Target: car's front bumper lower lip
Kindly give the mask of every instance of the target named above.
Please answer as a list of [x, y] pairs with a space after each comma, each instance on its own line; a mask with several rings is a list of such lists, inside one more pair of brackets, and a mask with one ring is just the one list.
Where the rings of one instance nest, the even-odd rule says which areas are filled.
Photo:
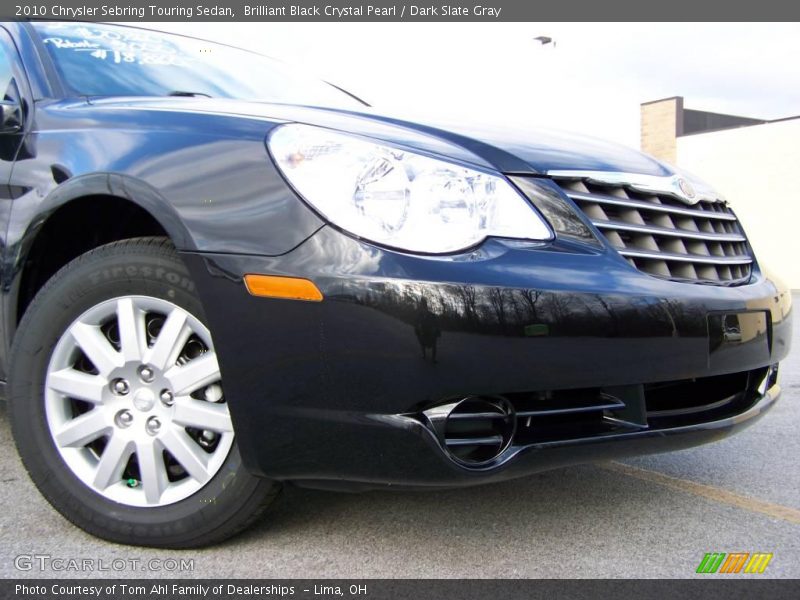
[[[435, 404], [470, 395], [503, 395], [537, 391], [613, 387], [681, 381], [763, 369], [780, 361], [789, 352], [791, 295], [757, 271], [751, 284], [733, 288], [668, 282], [635, 271], [612, 251], [571, 243], [530, 244], [489, 241], [473, 252], [456, 257], [416, 257], [379, 249], [326, 227], [293, 251], [280, 257], [184, 254], [203, 299], [219, 353], [224, 381], [243, 458], [253, 471], [277, 479], [348, 485], [454, 486], [503, 479], [565, 464], [680, 448], [715, 440], [752, 422], [772, 405], [778, 393], [777, 386], [741, 405], [739, 412], [687, 425], [532, 443], [511, 450], [491, 469], [469, 469], [448, 458], [424, 421], [412, 416]], [[250, 297], [241, 279], [248, 273], [297, 276], [313, 280], [325, 297], [320, 303]]]
[[[330, 465], [340, 465], [337, 471], [343, 476], [328, 476], [292, 478], [298, 485], [326, 489], [377, 489], [385, 487], [401, 487], [405, 489], [430, 489], [460, 487], [507, 480], [550, 469], [577, 464], [619, 459], [626, 457], [679, 450], [721, 440], [757, 422], [780, 399], [780, 386], [774, 386], [742, 413], [722, 419], [686, 426], [650, 431], [646, 430], [599, 437], [531, 444], [519, 449], [500, 468], [468, 470], [444, 459], [434, 439], [424, 427], [409, 420], [388, 425], [386, 418], [377, 418], [371, 423], [357, 421], [346, 425], [339, 423], [339, 432], [345, 440], [350, 436], [357, 437], [368, 451], [355, 455], [339, 451], [338, 446], [328, 446], [326, 452]], [[357, 464], [349, 467], [356, 457]]]

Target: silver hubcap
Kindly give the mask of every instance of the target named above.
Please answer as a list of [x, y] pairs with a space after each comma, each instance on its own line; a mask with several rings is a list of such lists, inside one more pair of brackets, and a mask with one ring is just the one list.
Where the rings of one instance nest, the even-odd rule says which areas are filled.
[[231, 450], [234, 434], [209, 330], [191, 314], [166, 300], [142, 296], [126, 296], [103, 302], [85, 312], [71, 324], [55, 346], [48, 368], [45, 387], [45, 407], [50, 433], [68, 468], [87, 486], [107, 498], [126, 505], [150, 507], [175, 503], [197, 492], [217, 473]]

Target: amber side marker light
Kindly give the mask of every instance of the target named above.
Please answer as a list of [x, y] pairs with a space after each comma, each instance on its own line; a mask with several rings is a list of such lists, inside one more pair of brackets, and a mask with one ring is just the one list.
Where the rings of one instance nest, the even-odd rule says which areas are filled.
[[248, 293], [254, 296], [319, 302], [323, 300], [323, 295], [313, 282], [307, 279], [290, 277], [253, 274], [248, 274], [243, 277]]

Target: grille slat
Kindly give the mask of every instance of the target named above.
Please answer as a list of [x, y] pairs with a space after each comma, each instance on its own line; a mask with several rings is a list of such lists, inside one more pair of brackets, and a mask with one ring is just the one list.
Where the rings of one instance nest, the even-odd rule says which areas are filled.
[[733, 265], [750, 264], [752, 260], [748, 255], [742, 255], [719, 257], [694, 254], [683, 254], [668, 252], [649, 252], [645, 250], [639, 250], [628, 248], [617, 248], [620, 254], [627, 257], [636, 258], [649, 258], [654, 260], [683, 262], [716, 265]]
[[625, 407], [623, 402], [616, 400], [617, 401], [583, 406], [557, 408], [553, 408], [537, 410], [524, 410], [516, 412], [517, 418], [540, 416], [555, 415], [559, 415], [607, 410], [618, 410]]
[[640, 192], [626, 184], [600, 183], [592, 179], [554, 176], [554, 180], [584, 213], [595, 227], [604, 235], [611, 246], [634, 267], [651, 275], [676, 281], [728, 285], [743, 284], [750, 278], [753, 260], [744, 234], [736, 217], [724, 202], [704, 199], [690, 207], [669, 193]]
[[722, 234], [714, 233], [704, 233], [681, 228], [670, 228], [656, 226], [640, 225], [618, 221], [610, 220], [606, 221], [600, 220], [592, 220], [592, 222], [597, 228], [606, 229], [619, 230], [688, 239], [715, 241], [742, 242], [746, 241], [745, 237], [739, 234], [729, 233]]
[[704, 210], [700, 210], [676, 206], [667, 204], [638, 200], [621, 198], [598, 194], [593, 194], [577, 192], [567, 188], [565, 191], [569, 197], [576, 201], [588, 201], [600, 204], [614, 205], [629, 208], [635, 208], [643, 210], [665, 212], [679, 215], [692, 216], [706, 219], [736, 221], [736, 216], [730, 213], [718, 212], [712, 209]]

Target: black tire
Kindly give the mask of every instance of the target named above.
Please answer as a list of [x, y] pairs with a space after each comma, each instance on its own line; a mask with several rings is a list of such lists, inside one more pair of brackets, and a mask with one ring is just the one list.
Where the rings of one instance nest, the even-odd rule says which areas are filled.
[[11, 353], [8, 390], [9, 414], [14, 438], [21, 458], [32, 480], [49, 503], [75, 525], [94, 535], [117, 543], [168, 548], [198, 547], [217, 543], [245, 529], [260, 517], [280, 491], [278, 483], [251, 475], [245, 469], [235, 442], [220, 469], [199, 491], [180, 501], [160, 506], [140, 507], [116, 502], [97, 492], [75, 475], [62, 457], [48, 426], [44, 398], [47, 371], [53, 349], [72, 323], [87, 310], [107, 300], [121, 296], [147, 296], [168, 300], [206, 324], [205, 315], [188, 272], [171, 243], [163, 238], [139, 238], [112, 243], [98, 248], [73, 260], [48, 281], [29, 306], [14, 338]]

